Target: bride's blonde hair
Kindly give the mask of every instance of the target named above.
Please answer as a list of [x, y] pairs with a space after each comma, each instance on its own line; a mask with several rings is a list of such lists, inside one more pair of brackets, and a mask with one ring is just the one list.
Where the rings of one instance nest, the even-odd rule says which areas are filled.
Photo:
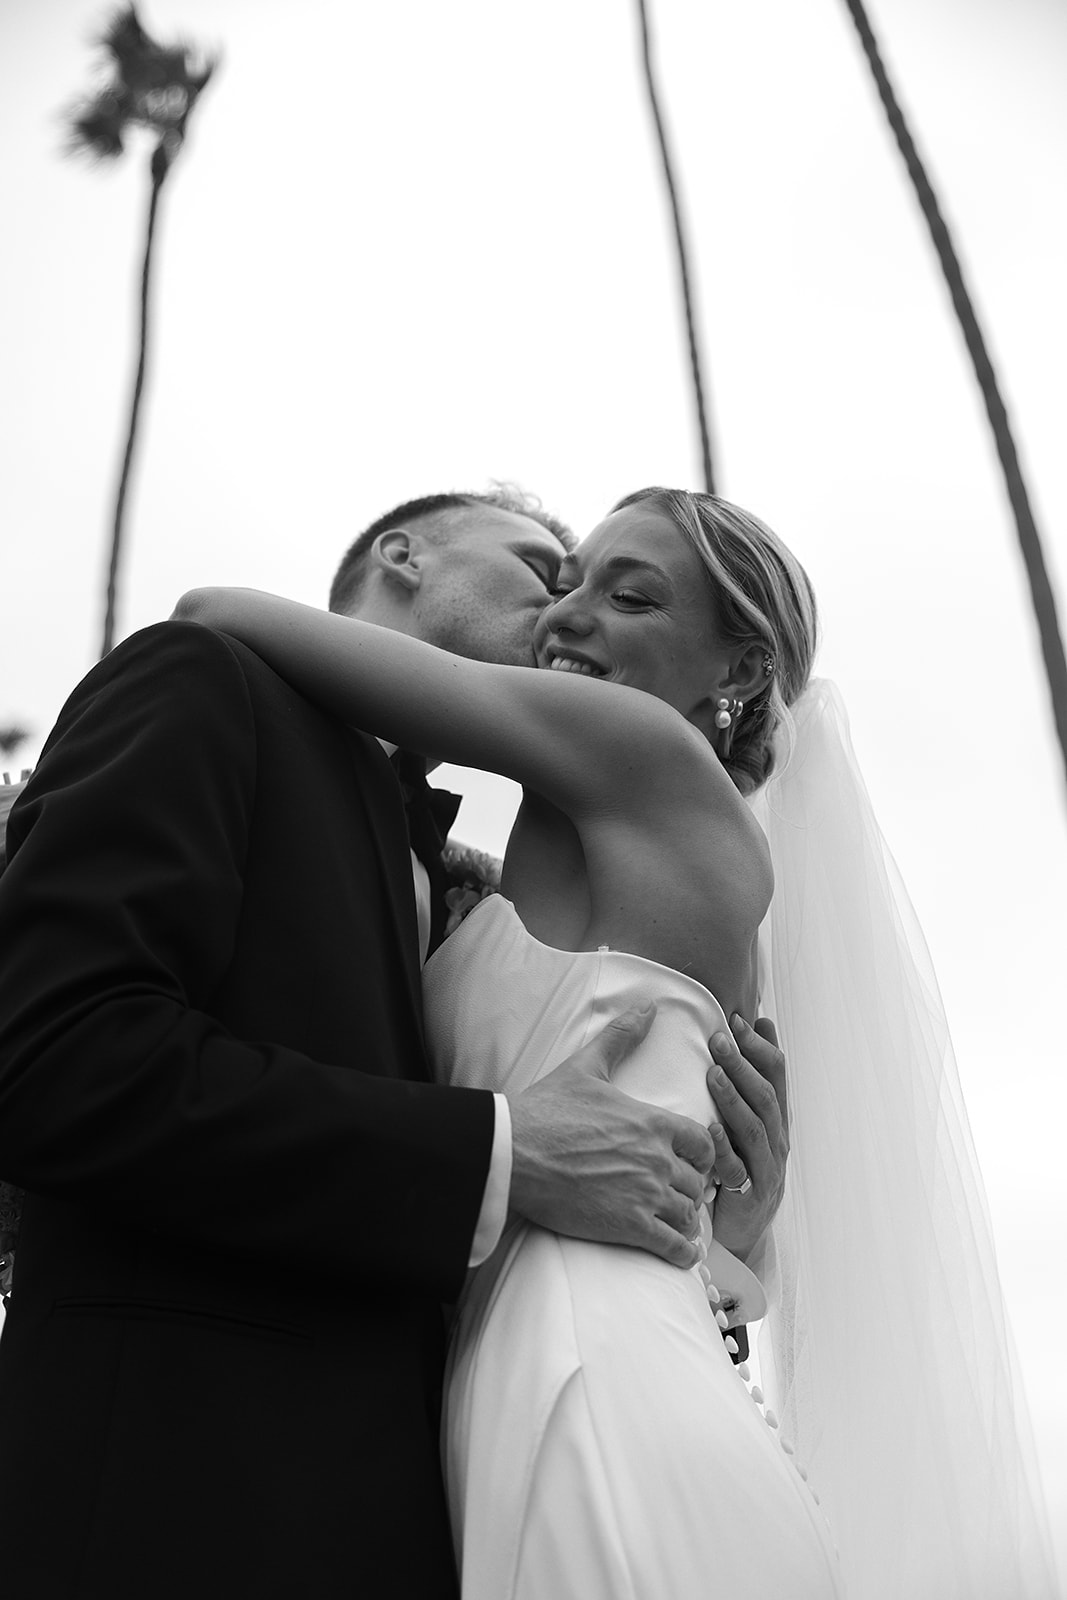
[[741, 793], [749, 794], [769, 778], [775, 761], [774, 734], [780, 725], [793, 722], [788, 710], [808, 684], [817, 645], [818, 626], [815, 596], [807, 573], [773, 530], [749, 512], [717, 496], [650, 486], [622, 498], [613, 510], [648, 502], [668, 516], [688, 539], [708, 573], [718, 632], [723, 643], [728, 647], [756, 645], [770, 653], [776, 664], [769, 684], [735, 722], [728, 748], [720, 758]]

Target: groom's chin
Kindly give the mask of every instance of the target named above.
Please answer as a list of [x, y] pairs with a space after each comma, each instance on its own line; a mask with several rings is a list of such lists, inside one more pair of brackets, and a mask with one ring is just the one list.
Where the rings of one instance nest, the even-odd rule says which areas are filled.
[[502, 632], [493, 637], [484, 637], [464, 650], [452, 645], [455, 653], [465, 655], [471, 659], [499, 665], [537, 667], [539, 663], [536, 657], [531, 636], [527, 632], [516, 629], [514, 636]]

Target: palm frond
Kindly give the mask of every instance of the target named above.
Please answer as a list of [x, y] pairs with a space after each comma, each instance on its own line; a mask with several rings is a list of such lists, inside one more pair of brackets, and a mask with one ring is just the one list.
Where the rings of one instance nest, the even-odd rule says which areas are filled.
[[205, 85], [217, 63], [217, 59], [206, 54], [187, 42], [179, 40], [169, 45], [162, 44], [146, 32], [137, 15], [133, 4], [117, 12], [100, 40], [101, 47], [113, 62], [116, 79], [127, 88], [135, 102], [144, 102], [155, 93], [184, 90], [191, 102]]
[[30, 730], [17, 723], [14, 722], [0, 726], [0, 756], [6, 759], [10, 757], [18, 747], [30, 737]]
[[64, 115], [68, 133], [68, 148], [71, 153], [84, 154], [99, 160], [117, 158], [124, 150], [124, 133], [128, 124], [128, 113], [113, 88], [107, 88], [90, 98], [75, 102]]
[[101, 50], [112, 59], [118, 77], [132, 86], [136, 83], [147, 62], [161, 49], [140, 23], [134, 4], [116, 9], [97, 42]]

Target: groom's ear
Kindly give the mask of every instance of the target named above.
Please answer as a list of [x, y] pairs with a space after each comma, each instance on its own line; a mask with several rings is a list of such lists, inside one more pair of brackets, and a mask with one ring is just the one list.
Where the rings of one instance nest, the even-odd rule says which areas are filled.
[[408, 529], [401, 527], [383, 532], [373, 542], [370, 553], [371, 564], [387, 581], [413, 593], [419, 589], [422, 577], [422, 541]]

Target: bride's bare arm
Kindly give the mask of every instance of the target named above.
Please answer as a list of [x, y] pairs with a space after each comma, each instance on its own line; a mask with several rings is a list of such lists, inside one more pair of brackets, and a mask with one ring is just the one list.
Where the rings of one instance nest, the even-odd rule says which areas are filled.
[[248, 589], [199, 589], [181, 598], [174, 617], [206, 624], [241, 639], [303, 693], [349, 724], [432, 757], [500, 773], [536, 790], [573, 817], [608, 807], [621, 810], [677, 794], [691, 766], [694, 783], [720, 782], [736, 805], [736, 793], [700, 735], [670, 706], [638, 690], [567, 674], [471, 661], [396, 631]]

